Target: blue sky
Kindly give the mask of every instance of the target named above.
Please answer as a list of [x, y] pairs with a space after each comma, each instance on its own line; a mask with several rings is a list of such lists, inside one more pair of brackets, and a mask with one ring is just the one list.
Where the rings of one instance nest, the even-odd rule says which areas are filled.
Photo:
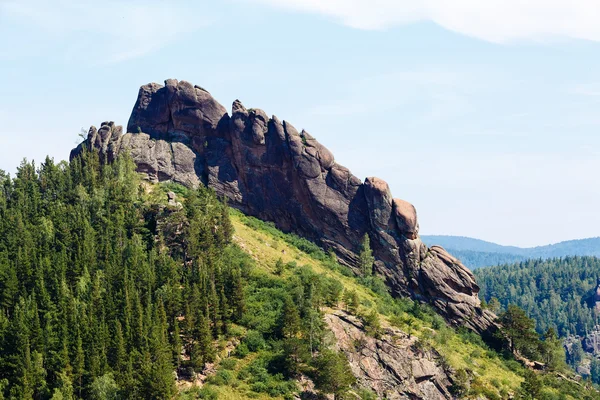
[[410, 201], [417, 207], [422, 234], [450, 234], [470, 236], [506, 244], [528, 246], [600, 235], [600, 188], [597, 177], [600, 167], [600, 5], [596, 1], [478, 0], [437, 1], [371, 0], [326, 0], [126, 1], [0, 0], [0, 169], [13, 172], [22, 158], [41, 160], [47, 153], [59, 160], [67, 158], [80, 130], [109, 119], [125, 126], [141, 84], [175, 78], [203, 86], [228, 108], [237, 97], [248, 107], [260, 108], [309, 132], [332, 150], [338, 162], [350, 168], [358, 177], [377, 176], [389, 182], [394, 196]]

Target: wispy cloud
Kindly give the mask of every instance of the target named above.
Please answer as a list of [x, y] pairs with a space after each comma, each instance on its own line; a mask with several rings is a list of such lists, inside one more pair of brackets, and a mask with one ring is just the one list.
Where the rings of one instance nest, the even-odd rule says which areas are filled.
[[[38, 51], [41, 46], [55, 47], [69, 61], [94, 60], [94, 63], [114, 63], [138, 57], [164, 47], [179, 37], [204, 27], [210, 22], [206, 15], [198, 15], [198, 7], [193, 8], [183, 1], [162, 1], [158, 0], [138, 1], [121, 1], [109, 0], [100, 2], [89, 0], [59, 0], [50, 2], [43, 0], [5, 0], [0, 3], [0, 13], [5, 23], [10, 22], [13, 27], [27, 26], [28, 32], [22, 35], [36, 35], [28, 43], [30, 48], [21, 50]], [[10, 32], [13, 46], [15, 41], [23, 40], [17, 32]], [[0, 55], [10, 56], [12, 52], [0, 46]]]
[[252, 0], [243, 0], [256, 2], [290, 10], [323, 14], [334, 18], [345, 25], [361, 29], [381, 29], [403, 24], [420, 21], [431, 21], [447, 29], [492, 42], [503, 43], [522, 39], [540, 41], [561, 38], [573, 38], [600, 41], [600, 3], [596, 0], [457, 0], [451, 1], [443, 0]]

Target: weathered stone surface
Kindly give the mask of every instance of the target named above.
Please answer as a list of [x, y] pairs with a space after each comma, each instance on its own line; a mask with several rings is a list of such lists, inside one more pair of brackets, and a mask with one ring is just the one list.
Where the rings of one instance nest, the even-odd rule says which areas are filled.
[[325, 321], [335, 337], [335, 346], [346, 354], [353, 373], [361, 386], [370, 388], [377, 394], [378, 398], [395, 399], [429, 399], [433, 400], [452, 399], [449, 389], [451, 385], [449, 374], [441, 365], [441, 356], [434, 350], [422, 350], [416, 343], [416, 339], [395, 328], [385, 328], [383, 333], [378, 339], [365, 334], [363, 325], [357, 318], [342, 311], [336, 311], [325, 316]]
[[394, 214], [398, 228], [408, 239], [417, 239], [419, 228], [417, 220], [417, 215], [415, 207], [410, 203], [400, 199], [393, 199], [393, 206]]
[[440, 247], [427, 248], [419, 239], [416, 209], [408, 202], [393, 198], [387, 183], [379, 178], [369, 178], [363, 183], [346, 168], [336, 163], [332, 153], [309, 134], [274, 116], [270, 118], [261, 109], [248, 109], [238, 100], [234, 101], [231, 115], [205, 90], [186, 82], [171, 79], [160, 85], [154, 83], [142, 86], [128, 124], [128, 133], [124, 135], [113, 123], [103, 123], [98, 131], [92, 127], [86, 141], [71, 153], [73, 158], [85, 146], [99, 151], [103, 160], [110, 161], [120, 152], [129, 152], [142, 173], [151, 181], [174, 181], [191, 187], [202, 183], [214, 189], [218, 195], [228, 197], [231, 205], [250, 215], [273, 222], [282, 230], [296, 233], [334, 251], [341, 262], [356, 268], [361, 239], [365, 233], [369, 235], [375, 259], [375, 270], [383, 276], [394, 295], [408, 295], [434, 305], [453, 324], [464, 324], [482, 333], [496, 329], [490, 313], [482, 310], [477, 294], [479, 289], [472, 274]]

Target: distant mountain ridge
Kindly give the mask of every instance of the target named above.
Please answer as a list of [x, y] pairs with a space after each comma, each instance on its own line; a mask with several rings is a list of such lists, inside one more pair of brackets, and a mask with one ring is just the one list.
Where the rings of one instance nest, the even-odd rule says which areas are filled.
[[482, 240], [468, 237], [444, 235], [423, 235], [421, 240], [429, 246], [440, 245], [460, 259], [468, 268], [475, 269], [481, 267], [521, 261], [533, 258], [545, 259], [569, 256], [600, 256], [600, 237], [572, 240], [549, 245], [526, 248], [511, 246], [505, 246]]

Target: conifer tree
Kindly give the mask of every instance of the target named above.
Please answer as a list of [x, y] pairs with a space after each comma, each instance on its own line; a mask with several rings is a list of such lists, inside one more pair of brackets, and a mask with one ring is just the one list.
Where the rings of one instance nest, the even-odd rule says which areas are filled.
[[300, 316], [297, 308], [290, 296], [285, 296], [284, 303], [281, 318], [281, 331], [282, 337], [287, 338], [293, 338], [299, 333], [301, 326]]
[[361, 250], [359, 256], [359, 264], [361, 273], [363, 277], [368, 277], [372, 275], [373, 271], [373, 267], [374, 259], [370, 245], [370, 240], [368, 234], [365, 234], [361, 242]]
[[324, 350], [314, 362], [316, 375], [314, 379], [315, 385], [321, 392], [333, 394], [334, 400], [340, 399], [350, 388], [354, 384], [356, 380], [351, 370], [346, 356], [342, 353], [335, 352], [330, 350]]

